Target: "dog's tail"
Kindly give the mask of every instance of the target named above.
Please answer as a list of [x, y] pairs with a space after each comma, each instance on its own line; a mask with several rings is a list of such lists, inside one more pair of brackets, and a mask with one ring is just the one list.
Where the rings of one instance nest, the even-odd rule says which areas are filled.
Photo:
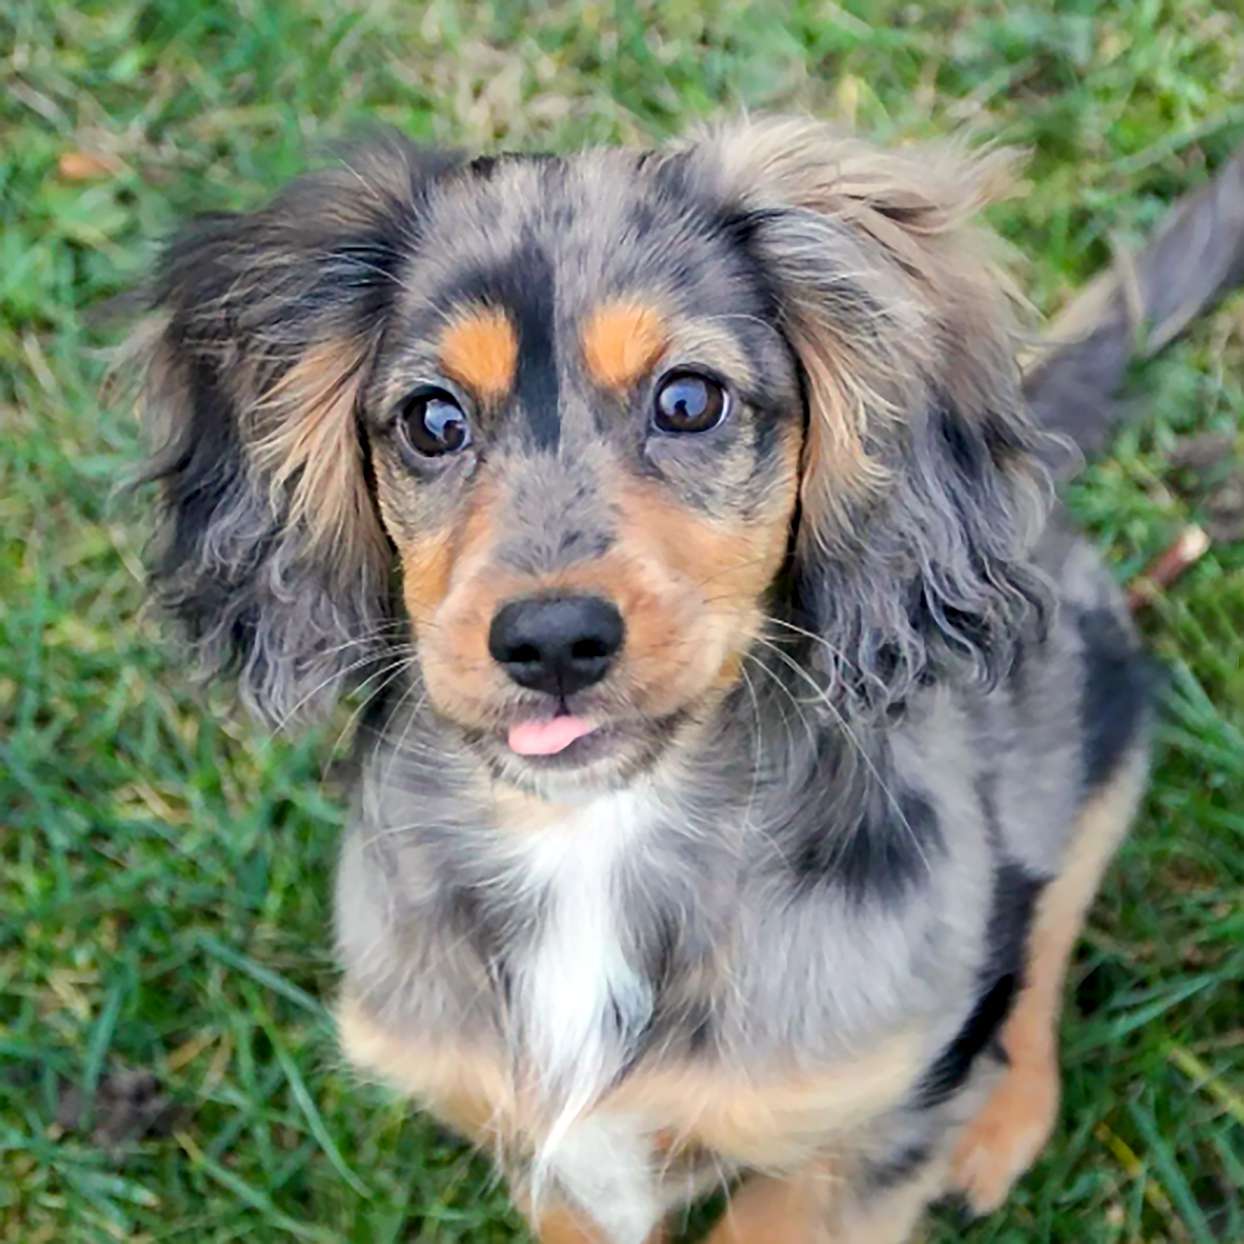
[[1067, 442], [1082, 454], [1101, 450], [1114, 427], [1126, 417], [1128, 408], [1115, 397], [1131, 360], [1153, 356], [1232, 288], [1244, 282], [1244, 147], [1240, 148], [1208, 184], [1178, 200], [1148, 244], [1137, 254], [1119, 254], [1113, 267], [1088, 285], [1053, 322], [1042, 346], [1025, 371], [1024, 390], [1038, 424], [1058, 436], [1048, 458], [1056, 478], [1073, 475], [1081, 460]]

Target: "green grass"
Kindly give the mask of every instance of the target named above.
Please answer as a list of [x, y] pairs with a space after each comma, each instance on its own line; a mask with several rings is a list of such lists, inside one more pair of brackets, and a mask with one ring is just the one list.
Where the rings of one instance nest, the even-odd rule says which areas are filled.
[[[553, 147], [666, 135], [696, 117], [740, 106], [812, 109], [888, 139], [961, 128], [1034, 149], [1030, 186], [992, 218], [1017, 249], [1026, 286], [1041, 309], [1052, 312], [1119, 242], [1137, 239], [1244, 136], [1244, 18], [1209, 0], [1018, 3], [763, 3], [331, 4], [306, 0], [10, 2], [0, 17], [0, 943], [0, 1240], [23, 1244], [116, 1240], [504, 1241], [523, 1237], [485, 1168], [434, 1127], [341, 1067], [323, 1005], [334, 991], [328, 892], [342, 805], [325, 773], [335, 736], [275, 741], [229, 715], [229, 688], [212, 688], [207, 712], [141, 597], [142, 509], [112, 494], [138, 452], [130, 413], [101, 405], [102, 340], [85, 313], [136, 279], [160, 237], [190, 210], [253, 205], [325, 143], [369, 119], [393, 123], [423, 139], [481, 147]], [[1165, 674], [1157, 775], [1137, 831], [1110, 875], [1076, 966], [1066, 1027], [1066, 1110], [1056, 1142], [1000, 1215], [963, 1232], [945, 1216], [931, 1234], [942, 1243], [1244, 1240], [1244, 1075], [1244, 914], [1244, 547], [1217, 545], [1147, 616], [1144, 629]], [[1237, 299], [1141, 373], [1133, 386], [1145, 416], [1071, 490], [1072, 503], [1127, 578], [1161, 550], [1203, 502], [1168, 458], [1179, 437], [1208, 430], [1239, 432], [1244, 404], [1244, 310]], [[110, 1145], [67, 1117], [64, 1095], [74, 1086], [88, 1101], [117, 1067], [148, 1068], [180, 1109], [170, 1134]], [[78, 151], [104, 157], [103, 175], [75, 181], [58, 162]]]

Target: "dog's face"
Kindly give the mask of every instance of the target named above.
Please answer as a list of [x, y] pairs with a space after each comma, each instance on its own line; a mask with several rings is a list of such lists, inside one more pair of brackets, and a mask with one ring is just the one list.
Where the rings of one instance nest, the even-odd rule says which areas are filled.
[[373, 371], [362, 395], [380, 514], [400, 561], [402, 590], [429, 699], [441, 713], [461, 725], [502, 771], [520, 776], [528, 769], [628, 770], [652, 756], [716, 695], [734, 684], [763, 616], [766, 592], [786, 555], [796, 491], [803, 416], [793, 356], [777, 329], [758, 268], [713, 217], [670, 178], [636, 177], [633, 154], [603, 153], [570, 162], [506, 160], [454, 176], [429, 199], [418, 248], [398, 273], [400, 283]]
[[1022, 563], [1032, 478], [1003, 295], [962, 220], [997, 170], [990, 159], [891, 157], [807, 123], [767, 122], [724, 131], [666, 153], [590, 152], [573, 158], [507, 157], [469, 162], [382, 143], [345, 171], [310, 176], [254, 217], [210, 218], [168, 251], [154, 286], [150, 389], [173, 429], [153, 473], [163, 479], [171, 528], [158, 569], [168, 596], [208, 655], [239, 664], [249, 697], [272, 717], [292, 713], [411, 647], [430, 707], [460, 727], [498, 773], [529, 784], [552, 772], [590, 783], [615, 781], [649, 764], [746, 677], [746, 660], [772, 615], [807, 632], [814, 645], [801, 657], [828, 689], [869, 702], [890, 702], [930, 669], [936, 647], [993, 667], [1037, 592]]

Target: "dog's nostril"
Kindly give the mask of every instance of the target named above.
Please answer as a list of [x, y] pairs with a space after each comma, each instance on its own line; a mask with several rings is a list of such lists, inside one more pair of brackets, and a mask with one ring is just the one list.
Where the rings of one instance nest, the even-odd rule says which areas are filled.
[[571, 655], [573, 659], [581, 660], [602, 659], [610, 655], [607, 645], [603, 640], [596, 638], [590, 638], [577, 641], [571, 645]]
[[563, 697], [601, 681], [622, 644], [625, 631], [620, 613], [612, 603], [598, 597], [545, 597], [509, 602], [494, 617], [489, 634], [489, 652], [516, 683]]

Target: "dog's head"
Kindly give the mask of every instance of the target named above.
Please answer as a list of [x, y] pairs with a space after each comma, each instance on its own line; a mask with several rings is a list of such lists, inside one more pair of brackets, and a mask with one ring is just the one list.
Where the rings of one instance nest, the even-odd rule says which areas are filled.
[[662, 152], [596, 151], [564, 159], [514, 156], [469, 161], [381, 141], [338, 169], [306, 176], [255, 215], [204, 218], [167, 250], [153, 284], [147, 389], [168, 436], [151, 474], [162, 481], [168, 525], [156, 573], [209, 663], [236, 666], [249, 701], [274, 720], [325, 706], [344, 688], [414, 654], [430, 707], [458, 725], [498, 770], [521, 780], [553, 769], [607, 781], [645, 764], [738, 684], [771, 619], [809, 634], [802, 660], [842, 704], [889, 705], [951, 657], [995, 673], [1040, 593], [1024, 551], [1041, 496], [1015, 367], [1010, 302], [967, 219], [1005, 176], [1005, 157], [936, 149], [889, 155], [812, 123], [777, 120], [731, 126]]

